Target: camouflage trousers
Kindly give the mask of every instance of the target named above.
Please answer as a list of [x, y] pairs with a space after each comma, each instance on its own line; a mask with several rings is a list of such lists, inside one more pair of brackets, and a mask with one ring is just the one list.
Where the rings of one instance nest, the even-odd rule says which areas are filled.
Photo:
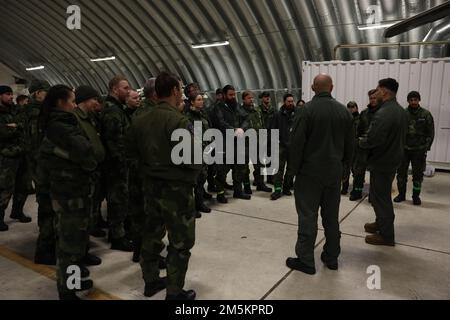
[[166, 181], [146, 178], [143, 182], [145, 200], [146, 222], [143, 237], [141, 266], [145, 283], [150, 283], [156, 281], [159, 277], [160, 272], [159, 267], [160, 254], [164, 246], [162, 241], [167, 229], [169, 243], [168, 247], [167, 264], [167, 294], [177, 294], [183, 289], [189, 261], [191, 255], [190, 251], [195, 242], [195, 212], [193, 192], [193, 186], [175, 181]]
[[126, 219], [128, 211], [128, 199], [129, 195], [128, 190], [128, 170], [126, 166], [122, 167], [118, 166], [105, 168], [106, 197], [107, 201], [107, 217], [110, 229], [111, 239], [119, 239], [124, 237], [125, 235], [124, 223]]
[[45, 182], [48, 178], [50, 174], [44, 167], [38, 165], [32, 170], [35, 170], [33, 180], [35, 181], [36, 193], [36, 199], [38, 203], [38, 221], [39, 233], [36, 248], [36, 255], [47, 254], [55, 255], [56, 240], [55, 223], [55, 214], [52, 207], [52, 203], [50, 195], [50, 184]]
[[71, 274], [68, 271], [70, 266], [79, 265], [81, 260], [85, 256], [89, 238], [89, 231], [91, 200], [88, 196], [84, 198], [64, 200], [52, 199], [52, 206], [55, 213], [56, 245], [57, 271], [57, 287], [59, 293], [66, 293], [71, 291], [71, 288], [68, 288], [67, 281]]
[[415, 195], [419, 195], [421, 191], [422, 184], [424, 177], [424, 173], [426, 165], [426, 159], [427, 155], [426, 151], [413, 151], [405, 150], [404, 158], [403, 159], [401, 165], [397, 171], [397, 183], [398, 189], [400, 194], [405, 194], [407, 186], [409, 164], [411, 163], [412, 168], [413, 184], [413, 191]]
[[22, 212], [25, 203], [29, 192], [28, 182], [29, 177], [25, 157], [11, 158], [5, 157], [0, 155], [0, 212], [3, 212], [8, 206], [12, 197], [13, 200], [12, 212]]
[[144, 207], [144, 194], [142, 188], [142, 180], [140, 176], [137, 168], [131, 168], [129, 178], [129, 207], [130, 231], [130, 235], [132, 240], [136, 243], [140, 243], [142, 240], [142, 235], [145, 224], [146, 217]]

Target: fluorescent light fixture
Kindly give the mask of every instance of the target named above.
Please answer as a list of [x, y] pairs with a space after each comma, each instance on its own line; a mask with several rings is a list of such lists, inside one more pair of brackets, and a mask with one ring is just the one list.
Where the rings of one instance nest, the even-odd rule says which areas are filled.
[[222, 42], [217, 42], [204, 44], [200, 44], [194, 45], [193, 43], [192, 48], [194, 49], [207, 48], [211, 47], [228, 46], [230, 44], [229, 41], [224, 41]]
[[109, 61], [114, 60], [117, 58], [114, 56], [110, 56], [112, 57], [106, 57], [100, 58], [90, 59], [91, 62]]
[[358, 30], [363, 30], [380, 29], [384, 29], [392, 26], [396, 24], [401, 21], [392, 21], [388, 22], [384, 22], [375, 24], [363, 25], [358, 25]]
[[445, 31], [450, 28], [450, 24], [448, 24], [448, 25], [438, 30], [437, 29], [437, 33], [441, 33]]
[[44, 66], [36, 66], [38, 67], [34, 67], [26, 68], [26, 71], [32, 71], [41, 70], [45, 68]]

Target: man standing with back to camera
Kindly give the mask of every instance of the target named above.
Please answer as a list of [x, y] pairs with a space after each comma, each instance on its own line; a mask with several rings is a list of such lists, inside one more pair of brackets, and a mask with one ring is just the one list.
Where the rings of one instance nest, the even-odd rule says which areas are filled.
[[317, 235], [317, 229], [318, 211], [320, 206], [323, 227], [325, 232], [326, 241], [320, 258], [330, 270], [338, 270], [338, 257], [340, 253], [339, 210], [340, 201], [341, 181], [343, 173], [343, 165], [351, 162], [354, 145], [354, 133], [351, 114], [347, 111], [346, 107], [332, 98], [333, 83], [330, 76], [322, 74], [315, 78], [312, 88], [316, 95], [307, 105], [298, 112], [302, 113], [296, 118], [291, 137], [291, 147], [297, 151], [290, 154], [290, 160], [291, 164], [288, 168], [292, 176], [296, 175], [295, 184], [295, 201], [299, 220], [298, 237], [295, 250], [298, 258], [288, 258], [286, 262], [288, 267], [309, 274], [315, 274], [314, 247]]
[[[139, 159], [139, 167], [142, 173], [143, 190], [145, 201], [146, 222], [143, 233], [143, 239], [141, 251], [141, 266], [145, 283], [144, 295], [150, 297], [167, 287], [167, 300], [194, 300], [196, 296], [195, 290], [183, 290], [189, 260], [191, 255], [190, 251], [195, 242], [195, 209], [193, 191], [202, 166], [187, 163], [177, 165], [172, 162], [172, 149], [176, 144], [171, 138], [173, 132], [178, 129], [187, 129], [190, 133], [191, 143], [193, 143], [193, 126], [188, 118], [183, 115], [179, 107], [182, 101], [182, 85], [178, 76], [162, 72], [156, 80], [155, 87], [156, 93], [160, 102], [150, 111], [135, 119], [128, 135], [127, 142], [131, 156]], [[159, 264], [160, 253], [164, 246], [162, 240], [167, 229], [169, 240], [167, 260], [167, 283], [165, 278], [160, 278]]]

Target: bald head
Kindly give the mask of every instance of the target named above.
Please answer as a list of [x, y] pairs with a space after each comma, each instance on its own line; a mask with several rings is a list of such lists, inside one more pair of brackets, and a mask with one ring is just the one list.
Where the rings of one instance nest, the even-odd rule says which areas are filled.
[[314, 80], [314, 82], [312, 86], [312, 90], [317, 94], [324, 92], [331, 93], [333, 89], [333, 81], [331, 77], [329, 75], [325, 74], [321, 74], [317, 76], [316, 76]]

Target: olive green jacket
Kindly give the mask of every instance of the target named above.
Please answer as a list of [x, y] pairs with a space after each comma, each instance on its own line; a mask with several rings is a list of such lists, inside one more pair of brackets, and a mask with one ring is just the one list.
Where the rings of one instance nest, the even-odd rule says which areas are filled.
[[84, 132], [89, 140], [91, 142], [96, 159], [99, 164], [103, 162], [105, 158], [105, 149], [101, 140], [100, 135], [97, 129], [95, 121], [92, 115], [85, 113], [81, 108], [77, 107], [74, 111], [74, 113], [79, 123], [81, 128]]
[[[19, 107], [14, 105], [10, 106], [5, 106], [0, 104], [0, 155], [7, 157], [17, 157], [23, 155], [26, 151], [26, 138], [25, 134], [26, 126], [26, 118], [23, 111]], [[8, 124], [16, 124], [16, 128], [9, 127]]]
[[366, 137], [359, 138], [359, 147], [369, 150], [368, 163], [369, 170], [384, 173], [395, 173], [397, 169], [400, 165], [403, 158], [406, 139], [407, 128], [408, 124], [407, 116], [404, 109], [400, 106], [395, 98], [383, 103], [376, 112], [371, 123]]

